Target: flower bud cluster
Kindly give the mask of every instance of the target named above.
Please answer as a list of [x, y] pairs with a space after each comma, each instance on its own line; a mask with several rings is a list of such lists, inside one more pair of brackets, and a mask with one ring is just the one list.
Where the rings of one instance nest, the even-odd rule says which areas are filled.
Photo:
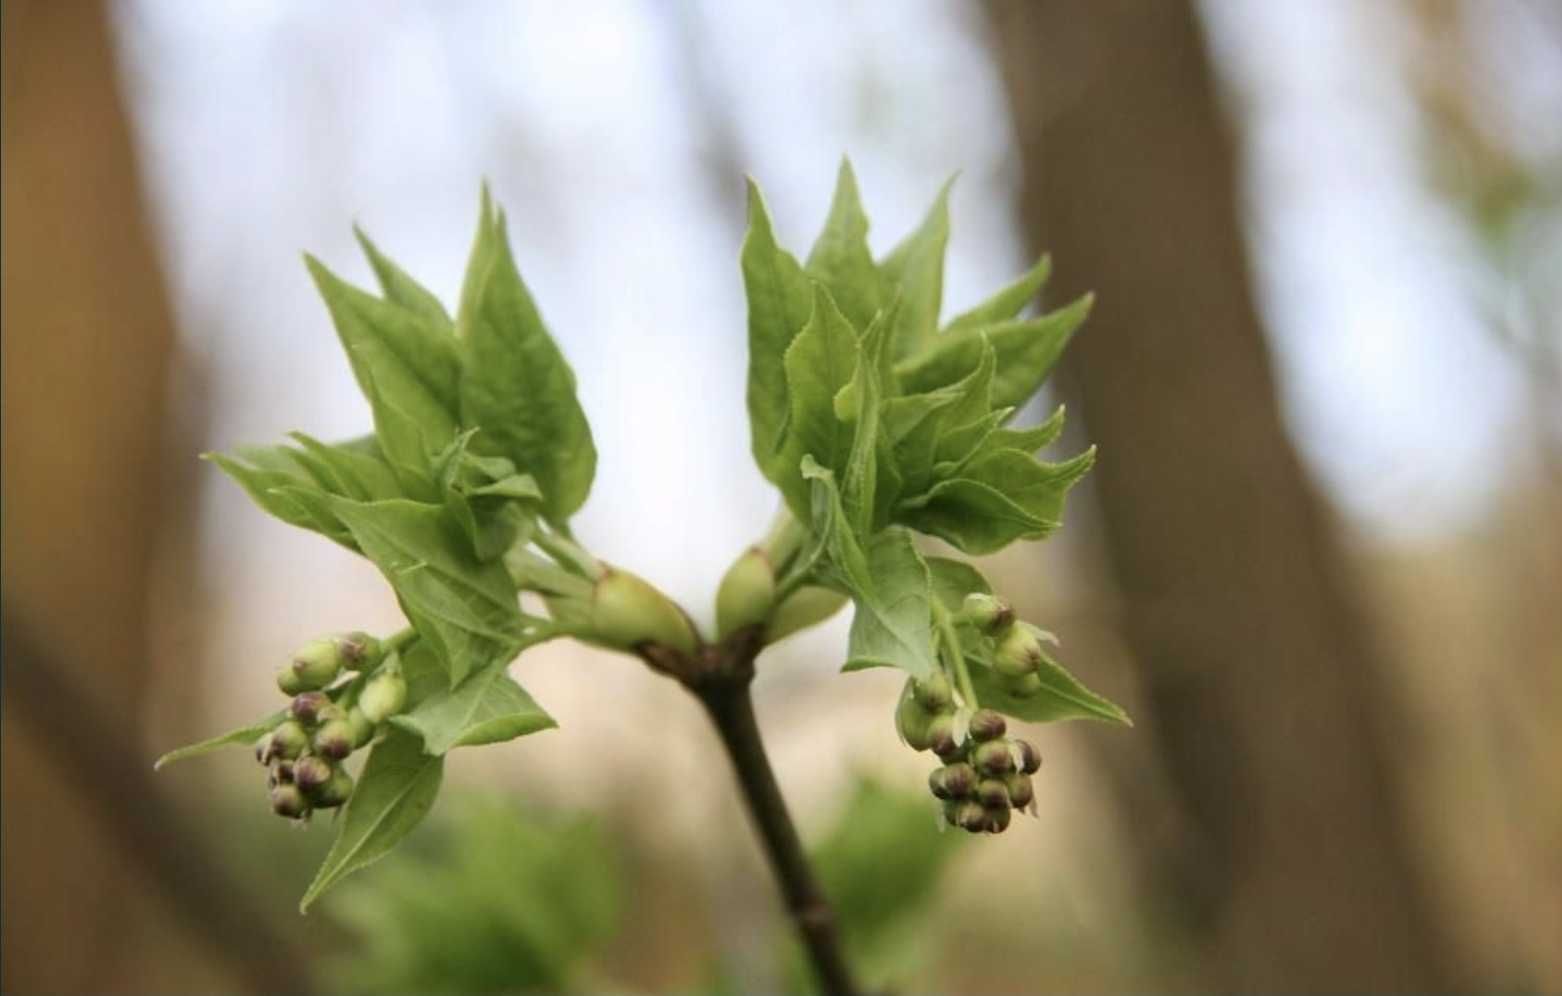
[[1030, 776], [1040, 768], [1040, 753], [1026, 740], [1006, 738], [1006, 722], [1001, 714], [989, 709], [980, 709], [971, 716], [965, 741], [938, 753], [944, 763], [929, 776], [929, 789], [944, 805], [944, 816], [948, 823], [971, 832], [1001, 833], [1009, 826], [1012, 810], [1023, 809], [1033, 804], [1034, 792]]
[[277, 673], [278, 688], [292, 697], [284, 721], [255, 743], [256, 760], [267, 768], [267, 785], [273, 812], [290, 819], [303, 820], [314, 810], [339, 807], [351, 797], [354, 781], [342, 764], [353, 752], [371, 742], [380, 723], [403, 708], [407, 693], [406, 682], [394, 660], [367, 680], [360, 688], [351, 682], [335, 693], [326, 690], [344, 671], [367, 671], [379, 664], [382, 653], [378, 641], [362, 633], [310, 641]]
[[1038, 671], [1045, 658], [1042, 642], [1042, 632], [1029, 624], [1017, 619], [1011, 607], [1004, 601], [986, 593], [972, 593], [966, 597], [960, 615], [961, 620], [974, 626], [993, 641], [992, 663], [1006, 690], [1017, 697], [1027, 698], [1041, 692], [1042, 684]]

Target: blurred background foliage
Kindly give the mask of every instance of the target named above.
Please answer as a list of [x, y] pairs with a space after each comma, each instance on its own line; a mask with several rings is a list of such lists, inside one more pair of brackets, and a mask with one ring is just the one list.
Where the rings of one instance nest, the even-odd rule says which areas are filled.
[[9, 0], [3, 15], [3, 411], [3, 903], [0, 987], [8, 992], [421, 991], [779, 991], [807, 986], [772, 887], [704, 718], [680, 690], [626, 659], [565, 646], [526, 655], [514, 671], [562, 726], [503, 750], [457, 753], [432, 823], [307, 919], [293, 906], [327, 839], [271, 821], [243, 752], [151, 778], [153, 756], [270, 707], [272, 664], [318, 632], [400, 623], [373, 569], [260, 515], [193, 455], [301, 430], [344, 438], [369, 424], [297, 254], [307, 248], [358, 280], [352, 221], [447, 296], [458, 286], [483, 176], [508, 206], [518, 260], [577, 375], [602, 456], [597, 489], [578, 525], [594, 546], [656, 580], [708, 623], [710, 592], [732, 556], [761, 532], [776, 499], [749, 461], [743, 411], [742, 173], [762, 181], [784, 242], [809, 244], [842, 154], [853, 156], [881, 251], [912, 226], [937, 185], [957, 169], [945, 311], [956, 312], [1051, 250], [1050, 303], [1093, 288], [1098, 304], [1056, 384], [1077, 442], [1099, 442], [1102, 456], [1060, 536], [982, 565], [1022, 611], [1062, 636], [1068, 664], [1136, 717], [1132, 732], [1068, 724], [1024, 731], [1048, 757], [1037, 783], [1040, 816], [991, 841], [940, 835], [921, 791], [929, 764], [895, 742], [892, 674], [838, 675], [844, 619], [783, 644], [763, 658], [755, 696], [783, 787], [817, 853], [865, 976], [909, 991], [1562, 990], [1562, 472], [1562, 10], [1548, 0], [1014, 2], [333, 4]]

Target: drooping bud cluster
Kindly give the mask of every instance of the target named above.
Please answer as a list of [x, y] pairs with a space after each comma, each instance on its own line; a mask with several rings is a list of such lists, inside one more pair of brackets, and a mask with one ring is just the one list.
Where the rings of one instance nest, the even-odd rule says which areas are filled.
[[973, 833], [1000, 833], [1009, 826], [1012, 810], [1025, 808], [1032, 804], [1034, 793], [1030, 777], [1040, 768], [1041, 758], [1033, 745], [1026, 741], [1005, 737], [1007, 723], [1001, 715], [991, 709], [980, 709], [970, 717], [966, 741], [946, 752], [939, 752], [944, 764], [930, 774], [929, 783], [930, 792], [944, 803], [944, 815], [947, 822]]
[[340, 807], [352, 794], [353, 780], [341, 763], [373, 739], [378, 724], [403, 709], [407, 694], [407, 685], [395, 657], [365, 681], [349, 682], [332, 692], [327, 688], [346, 671], [369, 671], [379, 665], [382, 651], [378, 641], [364, 633], [313, 640], [296, 653], [291, 663], [278, 672], [278, 687], [291, 697], [285, 720], [255, 743], [256, 760], [267, 768], [267, 784], [273, 811], [284, 818], [305, 820], [313, 810]]

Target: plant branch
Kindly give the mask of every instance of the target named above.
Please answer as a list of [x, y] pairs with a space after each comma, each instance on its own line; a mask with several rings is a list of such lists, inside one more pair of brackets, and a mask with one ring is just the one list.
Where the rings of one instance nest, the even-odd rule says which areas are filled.
[[760, 649], [757, 627], [738, 631], [721, 645], [705, 648], [698, 659], [676, 662], [684, 667], [668, 667], [668, 659], [646, 660], [657, 670], [671, 671], [706, 708], [733, 766], [748, 809], [763, 844], [795, 926], [809, 956], [823, 992], [848, 996], [860, 992], [847, 964], [833, 910], [816, 879], [773, 772], [758, 727], [750, 693], [755, 657]]

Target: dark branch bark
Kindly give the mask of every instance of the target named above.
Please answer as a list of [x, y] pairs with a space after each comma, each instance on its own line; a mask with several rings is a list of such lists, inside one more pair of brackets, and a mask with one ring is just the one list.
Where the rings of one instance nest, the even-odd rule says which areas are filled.
[[789, 912], [812, 963], [823, 993], [847, 996], [860, 992], [847, 964], [832, 908], [816, 879], [773, 772], [758, 727], [750, 693], [755, 658], [760, 649], [756, 630], [738, 632], [720, 645], [707, 647], [694, 658], [659, 653], [656, 647], [643, 647], [640, 654], [652, 668], [676, 678], [702, 703], [715, 726], [732, 763], [747, 806], [779, 884]]

